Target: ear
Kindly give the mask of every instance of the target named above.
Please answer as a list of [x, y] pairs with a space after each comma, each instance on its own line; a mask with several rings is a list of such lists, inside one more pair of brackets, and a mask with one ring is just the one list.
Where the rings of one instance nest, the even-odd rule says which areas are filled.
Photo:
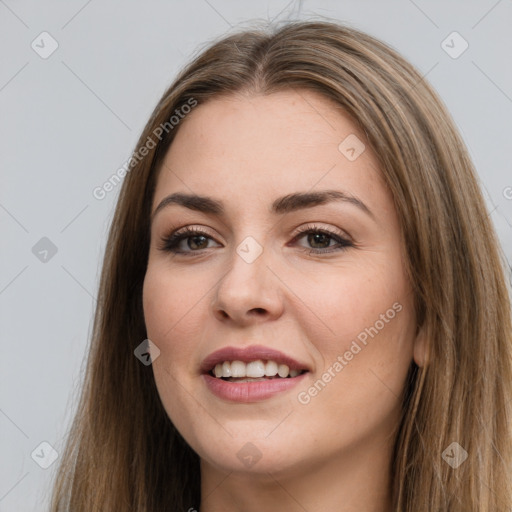
[[419, 329], [416, 335], [414, 342], [414, 346], [413, 357], [416, 364], [420, 367], [425, 367], [428, 363], [428, 343], [426, 338], [425, 325], [423, 324]]

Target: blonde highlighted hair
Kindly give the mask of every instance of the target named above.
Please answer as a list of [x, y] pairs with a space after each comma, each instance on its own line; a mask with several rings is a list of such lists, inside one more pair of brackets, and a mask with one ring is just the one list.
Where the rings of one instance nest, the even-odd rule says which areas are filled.
[[[505, 261], [482, 198], [473, 164], [448, 112], [426, 80], [394, 50], [369, 35], [332, 21], [291, 22], [279, 28], [246, 30], [223, 38], [202, 51], [179, 75], [161, 99], [141, 134], [136, 150], [183, 105], [192, 100], [201, 104], [214, 97], [242, 92], [265, 94], [288, 89], [312, 90], [336, 102], [364, 132], [379, 161], [383, 178], [391, 190], [401, 226], [406, 270], [412, 284], [419, 330], [422, 326], [429, 344], [427, 362], [421, 369], [412, 363], [403, 399], [403, 413], [397, 432], [392, 463], [393, 510], [403, 512], [511, 512], [512, 451], [511, 440], [512, 359], [511, 308], [505, 273]], [[180, 126], [175, 126], [125, 176], [106, 248], [86, 373], [78, 408], [63, 455], [52, 495], [51, 512], [112, 512], [120, 510], [143, 512], [184, 511], [200, 505], [199, 460], [174, 427], [161, 404], [150, 367], [143, 366], [132, 353], [146, 336], [142, 305], [142, 291], [150, 240], [149, 217], [157, 175], [163, 158]], [[455, 441], [469, 454], [466, 460], [455, 469], [441, 455]]]

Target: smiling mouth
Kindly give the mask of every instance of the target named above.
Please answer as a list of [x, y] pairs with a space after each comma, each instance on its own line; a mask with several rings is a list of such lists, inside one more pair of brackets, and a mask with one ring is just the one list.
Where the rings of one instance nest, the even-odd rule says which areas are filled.
[[217, 364], [210, 370], [209, 375], [223, 381], [230, 382], [253, 382], [266, 381], [274, 379], [289, 379], [297, 377], [308, 371], [304, 369], [290, 369], [288, 365], [279, 363], [272, 360], [263, 360], [259, 359], [245, 363], [237, 360], [233, 361], [226, 361]]

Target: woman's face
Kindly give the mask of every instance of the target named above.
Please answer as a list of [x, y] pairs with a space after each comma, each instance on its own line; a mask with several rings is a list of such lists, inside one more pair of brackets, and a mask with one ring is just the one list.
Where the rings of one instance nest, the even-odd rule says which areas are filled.
[[[381, 177], [376, 159], [356, 126], [323, 97], [304, 90], [263, 95], [230, 96], [198, 106], [182, 122], [159, 175], [152, 208], [151, 244], [142, 297], [148, 337], [160, 350], [152, 365], [160, 398], [172, 422], [207, 466], [227, 471], [284, 473], [336, 460], [389, 449], [389, 438], [399, 419], [402, 390], [413, 357], [421, 365], [420, 340], [415, 338], [413, 298], [401, 254], [399, 225], [392, 198]], [[188, 228], [196, 231], [172, 242], [164, 240], [173, 234], [183, 235]], [[163, 203], [173, 193], [182, 195]], [[217, 376], [210, 373], [218, 361]]]

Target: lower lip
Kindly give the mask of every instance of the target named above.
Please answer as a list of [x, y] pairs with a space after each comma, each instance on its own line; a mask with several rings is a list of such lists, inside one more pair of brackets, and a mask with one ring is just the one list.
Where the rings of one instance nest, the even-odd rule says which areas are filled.
[[307, 372], [296, 377], [288, 378], [270, 379], [266, 381], [244, 382], [235, 382], [225, 381], [219, 378], [214, 377], [209, 374], [203, 374], [202, 376], [207, 386], [212, 393], [218, 397], [230, 401], [246, 403], [261, 401], [270, 398], [275, 395], [291, 389], [299, 383], [305, 376]]

